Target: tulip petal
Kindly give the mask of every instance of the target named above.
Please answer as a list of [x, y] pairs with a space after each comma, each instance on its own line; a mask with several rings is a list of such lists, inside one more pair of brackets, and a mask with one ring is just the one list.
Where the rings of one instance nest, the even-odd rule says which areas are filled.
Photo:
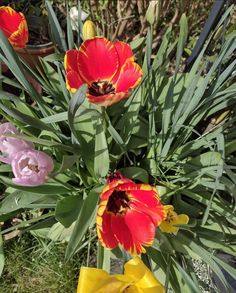
[[115, 248], [118, 244], [117, 240], [113, 233], [111, 225], [111, 217], [112, 217], [111, 213], [105, 212], [104, 213], [101, 218], [98, 213], [97, 218], [97, 227], [98, 237], [103, 246], [104, 246], [111, 249]]
[[[151, 245], [154, 239], [155, 233], [155, 227], [153, 223], [151, 218], [147, 215], [141, 212], [137, 211], [131, 209], [127, 211], [126, 215], [124, 217], [126, 226], [127, 226], [132, 236], [133, 240], [138, 252], [138, 248], [142, 245], [149, 246]], [[139, 253], [143, 251], [141, 249], [141, 251]]]
[[175, 225], [182, 224], [188, 224], [189, 220], [189, 217], [185, 214], [180, 214], [179, 216], [178, 214], [176, 221], [175, 220]]
[[109, 94], [101, 96], [95, 96], [88, 94], [87, 93], [87, 97], [90, 103], [99, 104], [100, 106], [104, 106], [106, 107], [118, 102], [123, 99], [127, 98], [128, 97], [127, 93], [119, 92], [121, 93], [113, 94]]
[[[130, 207], [133, 209], [140, 211], [144, 213], [149, 216], [152, 220], [154, 225], [157, 226], [164, 219], [165, 215], [163, 207], [158, 198], [157, 192], [155, 188], [152, 187], [152, 190], [131, 190], [127, 193], [131, 199]], [[142, 188], [143, 185], [136, 185], [137, 187]]]
[[78, 52], [79, 54], [78, 50], [72, 49], [73, 50], [68, 50], [65, 55], [64, 62], [64, 66], [67, 72], [68, 71], [74, 71], [78, 73], [79, 73], [78, 64], [77, 66], [78, 58]]
[[23, 14], [21, 13], [17, 13], [15, 10], [8, 6], [1, 6], [0, 9], [0, 30], [2, 30], [4, 34], [8, 39], [11, 44], [15, 47], [22, 48], [24, 48], [26, 44], [28, 41], [28, 30], [27, 23]]
[[83, 80], [90, 84], [96, 81], [110, 81], [116, 73], [119, 65], [118, 55], [114, 45], [109, 41], [105, 38], [99, 37], [87, 40], [83, 43], [79, 49], [78, 58], [78, 64], [79, 72]]
[[[147, 206], [150, 207], [155, 207], [156, 205], [159, 201], [157, 193], [155, 189], [153, 190], [145, 190], [139, 189], [141, 190], [130, 190], [129, 192], [133, 199], [137, 201], [141, 202]], [[139, 187], [139, 185], [136, 186]]]
[[134, 61], [134, 58], [132, 50], [130, 46], [126, 43], [119, 41], [115, 43], [114, 44], [114, 45], [118, 54], [119, 62], [119, 67], [116, 74], [113, 78], [112, 83], [116, 83], [117, 80], [120, 74], [121, 69], [123, 65], [124, 65], [127, 60]]
[[67, 89], [73, 93], [75, 93], [77, 89], [79, 89], [84, 82], [80, 79], [80, 77], [77, 72], [73, 71], [68, 71], [66, 74], [66, 85]]
[[[3, 32], [8, 39], [12, 33], [18, 30], [18, 28], [22, 20], [22, 18], [21, 14], [16, 12], [15, 10], [8, 6], [4, 6], [0, 7], [0, 17], [1, 21], [0, 24], [0, 28]], [[9, 20], [10, 18], [10, 22]]]
[[162, 221], [160, 225], [159, 226], [159, 227], [162, 232], [169, 233], [174, 233], [178, 232], [178, 229], [180, 229], [174, 226], [173, 225], [173, 224], [168, 222], [164, 220], [165, 221]]
[[124, 248], [125, 250], [130, 252], [132, 254], [139, 254], [142, 250], [140, 245], [138, 245], [137, 249], [136, 249], [134, 241], [132, 237], [131, 232], [127, 226], [124, 219], [123, 215], [117, 214], [118, 215], [113, 215], [111, 219], [111, 223], [112, 229], [117, 240]]
[[134, 61], [134, 58], [133, 53], [131, 48], [128, 44], [124, 42], [118, 41], [119, 42], [115, 42], [114, 45], [117, 51], [119, 59], [119, 64], [121, 68], [129, 58], [130, 61]]
[[128, 59], [121, 69], [119, 77], [117, 81], [116, 88], [116, 92], [127, 92], [131, 89], [137, 86], [141, 80], [143, 74], [142, 70], [138, 64], [132, 61], [129, 61]]

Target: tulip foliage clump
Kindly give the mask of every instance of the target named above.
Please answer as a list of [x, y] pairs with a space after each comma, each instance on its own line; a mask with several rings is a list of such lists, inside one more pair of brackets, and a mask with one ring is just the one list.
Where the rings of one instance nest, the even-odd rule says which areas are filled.
[[[0, 127], [0, 182], [6, 187], [0, 205], [0, 222], [3, 222], [1, 234], [5, 236], [9, 231], [26, 229], [36, 235], [42, 235], [54, 241], [68, 241], [65, 257], [66, 261], [85, 248], [88, 255], [97, 255], [97, 268], [81, 268], [77, 292], [168, 292], [200, 292], [205, 285], [198, 278], [193, 266], [194, 260], [202, 260], [217, 277], [225, 292], [232, 292], [227, 276], [235, 277], [236, 270], [217, 256], [218, 251], [236, 256], [236, 226], [235, 203], [236, 163], [235, 159], [236, 143], [235, 119], [234, 110], [236, 103], [235, 71], [236, 65], [233, 55], [236, 49], [236, 33], [225, 29], [225, 34], [217, 56], [210, 58], [206, 51], [230, 16], [232, 6], [227, 9], [209, 36], [197, 58], [188, 70], [184, 70], [185, 50], [188, 39], [188, 24], [185, 14], [180, 18], [178, 39], [173, 36], [171, 26], [167, 29], [157, 52], [152, 52], [153, 23], [151, 21], [146, 38], [134, 40], [129, 44], [119, 41], [111, 41], [108, 36], [98, 36], [94, 24], [90, 21], [86, 22], [83, 30], [80, 20], [77, 34], [72, 30], [69, 16], [67, 20], [67, 31], [63, 32], [50, 3], [46, 1], [51, 32], [55, 46], [55, 53], [40, 59], [40, 63], [33, 68], [13, 50], [18, 47], [27, 47], [28, 33], [27, 24], [22, 14], [12, 11], [10, 7], [0, 7], [0, 62], [9, 70], [0, 74], [0, 112], [2, 120]], [[124, 274], [110, 275], [110, 260], [120, 258], [125, 262]], [[5, 226], [11, 218], [22, 213], [24, 217], [19, 225]], [[4, 264], [3, 254], [0, 258], [0, 271]], [[4, 21], [10, 17], [12, 22]]]

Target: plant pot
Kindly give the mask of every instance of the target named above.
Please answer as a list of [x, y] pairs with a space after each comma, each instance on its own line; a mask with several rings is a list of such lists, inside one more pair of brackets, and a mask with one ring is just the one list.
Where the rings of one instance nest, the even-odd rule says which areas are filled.
[[26, 16], [29, 32], [29, 44], [24, 49], [20, 48], [16, 48], [15, 50], [20, 57], [27, 62], [27, 64], [34, 68], [41, 65], [40, 64], [39, 57], [44, 57], [48, 55], [53, 53], [55, 50], [55, 48], [53, 44], [49, 39], [49, 35], [48, 22], [47, 18], [43, 16], [42, 17], [34, 16]]
[[18, 48], [14, 50], [17, 52], [18, 56], [22, 58], [25, 62], [33, 68], [34, 68], [39, 65], [40, 65], [39, 57], [43, 58], [44, 57], [48, 55], [53, 53], [55, 50], [53, 43], [49, 42], [50, 43], [39, 45], [27, 45], [25, 49]]

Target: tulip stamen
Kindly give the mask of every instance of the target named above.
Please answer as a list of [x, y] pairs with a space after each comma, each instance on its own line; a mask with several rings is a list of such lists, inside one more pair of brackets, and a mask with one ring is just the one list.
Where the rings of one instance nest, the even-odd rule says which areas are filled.
[[115, 93], [115, 89], [113, 85], [107, 81], [102, 81], [98, 80], [97, 82], [93, 82], [89, 88], [89, 94], [95, 96], [102, 96], [108, 94], [113, 94]]
[[129, 202], [130, 200], [127, 195], [125, 191], [119, 191], [115, 190], [109, 198], [107, 206], [107, 211], [110, 212], [114, 213], [115, 215], [118, 214], [124, 214], [129, 207]]
[[164, 221], [167, 221], [169, 223], [173, 222], [175, 217], [175, 215], [171, 212], [167, 212], [166, 220]]
[[21, 159], [20, 166], [22, 170], [25, 168], [27, 168], [32, 171], [39, 173], [40, 169], [39, 171], [38, 165], [31, 164], [30, 165], [29, 160], [30, 159], [26, 158], [22, 160]]
[[29, 164], [27, 165], [29, 169], [33, 171], [38, 173], [39, 171], [39, 170], [37, 165]]

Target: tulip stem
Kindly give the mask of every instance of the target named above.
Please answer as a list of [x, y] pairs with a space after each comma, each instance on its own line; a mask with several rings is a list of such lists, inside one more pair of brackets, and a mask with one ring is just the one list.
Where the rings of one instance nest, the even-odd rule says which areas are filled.
[[102, 269], [103, 263], [104, 253], [104, 249], [101, 245], [99, 241], [98, 245], [97, 254], [97, 268]]
[[87, 250], [87, 255], [86, 266], [89, 267], [90, 252], [91, 244], [91, 238], [92, 232], [90, 228], [89, 231], [89, 236]]

